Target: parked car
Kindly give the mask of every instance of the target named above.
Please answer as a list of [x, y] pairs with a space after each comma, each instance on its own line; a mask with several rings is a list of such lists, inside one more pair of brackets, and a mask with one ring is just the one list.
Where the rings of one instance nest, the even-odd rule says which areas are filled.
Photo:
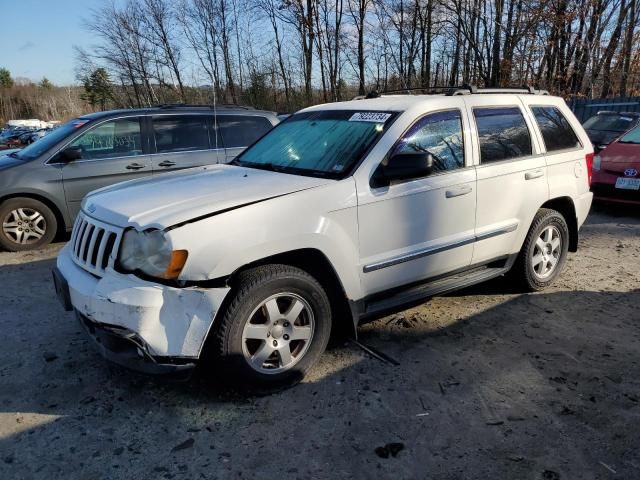
[[20, 138], [23, 135], [32, 131], [28, 129], [18, 128], [5, 130], [0, 136], [0, 145], [10, 146], [15, 145], [21, 145]]
[[621, 137], [611, 144], [594, 158], [593, 171], [593, 181], [592, 190], [596, 199], [608, 202], [640, 204], [640, 125]]
[[593, 150], [587, 135], [562, 99], [531, 90], [452, 90], [450, 95], [400, 95], [316, 106], [295, 113], [227, 165], [132, 182], [94, 192], [85, 198], [69, 244], [60, 251], [54, 276], [57, 291], [66, 309], [75, 311], [106, 357], [128, 367], [155, 373], [182, 371], [212, 360], [217, 373], [245, 384], [269, 388], [297, 382], [322, 354], [332, 329], [356, 326], [360, 323], [431, 297], [508, 273], [531, 291], [548, 287], [561, 272], [569, 251], [577, 251], [578, 233], [592, 202], [589, 181]]
[[26, 145], [30, 144], [36, 141], [50, 133], [53, 129], [49, 127], [50, 128], [44, 128], [36, 130], [35, 130], [27, 135], [25, 139], [23, 141]]
[[601, 111], [589, 118], [583, 125], [594, 147], [596, 153], [604, 149], [613, 141], [621, 135], [638, 125], [640, 121], [640, 113], [634, 112], [623, 112]]
[[80, 208], [81, 199], [90, 191], [127, 180], [153, 176], [174, 170], [229, 162], [247, 146], [251, 144], [278, 123], [275, 114], [241, 107], [217, 107], [217, 118], [211, 107], [164, 106], [144, 109], [102, 112], [83, 116], [55, 129], [47, 136], [20, 151], [0, 159], [0, 219], [3, 223], [0, 233], [0, 247], [13, 251], [39, 248], [49, 243], [58, 231], [69, 231]]

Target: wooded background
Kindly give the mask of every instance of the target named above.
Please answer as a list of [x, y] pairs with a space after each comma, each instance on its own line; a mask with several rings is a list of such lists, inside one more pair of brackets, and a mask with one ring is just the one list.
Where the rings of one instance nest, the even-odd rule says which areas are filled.
[[[468, 84], [484, 86], [534, 85], [565, 97], [600, 97], [640, 95], [640, 8], [635, 0], [163, 0], [130, 0], [91, 11], [84, 22], [96, 41], [93, 45], [76, 47], [77, 78], [84, 88], [50, 88], [48, 97], [55, 97], [56, 108], [50, 109], [43, 97], [37, 109], [47, 108], [51, 115], [69, 117], [79, 111], [180, 102], [213, 103], [237, 103], [279, 111], [293, 111], [314, 103], [343, 100], [368, 91]], [[6, 118], [6, 104], [21, 93], [16, 88], [44, 89], [36, 84], [0, 88], [0, 114]], [[12, 111], [24, 110], [25, 100]]]

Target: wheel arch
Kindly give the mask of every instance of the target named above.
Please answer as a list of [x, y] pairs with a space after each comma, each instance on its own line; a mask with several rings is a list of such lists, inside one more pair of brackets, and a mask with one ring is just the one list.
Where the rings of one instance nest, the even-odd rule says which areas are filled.
[[543, 204], [540, 208], [545, 208], [554, 210], [560, 213], [564, 218], [567, 224], [569, 231], [569, 245], [568, 250], [571, 252], [576, 252], [578, 248], [578, 223], [575, 205], [571, 197], [563, 196], [564, 197], [559, 197], [549, 200]]
[[348, 335], [355, 334], [355, 328], [356, 324], [344, 286], [329, 258], [320, 250], [313, 248], [304, 248], [280, 253], [257, 260], [244, 265], [236, 270], [226, 278], [226, 284], [234, 288], [236, 279], [240, 273], [255, 267], [270, 264], [282, 264], [300, 268], [315, 278], [321, 285], [329, 297], [332, 308], [332, 335]]
[[9, 200], [16, 198], [27, 198], [39, 201], [47, 206], [53, 213], [58, 224], [56, 233], [56, 237], [67, 230], [67, 220], [62, 210], [56, 202], [47, 196], [34, 192], [14, 192], [0, 197], [0, 205]]

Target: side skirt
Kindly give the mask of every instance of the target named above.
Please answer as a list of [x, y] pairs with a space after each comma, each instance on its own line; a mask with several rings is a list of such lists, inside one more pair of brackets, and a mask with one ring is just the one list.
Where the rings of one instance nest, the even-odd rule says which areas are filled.
[[503, 275], [509, 271], [515, 262], [518, 253], [489, 261], [425, 280], [420, 282], [407, 285], [371, 295], [359, 301], [351, 302], [351, 308], [355, 325], [366, 323], [390, 314], [419, 304], [434, 296], [440, 295], [468, 287]]

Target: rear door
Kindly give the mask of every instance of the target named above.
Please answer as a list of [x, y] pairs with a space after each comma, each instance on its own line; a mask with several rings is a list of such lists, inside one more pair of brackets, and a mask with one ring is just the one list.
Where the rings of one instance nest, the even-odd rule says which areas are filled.
[[65, 164], [61, 167], [66, 200], [70, 216], [74, 218], [78, 213], [82, 199], [89, 192], [115, 183], [151, 175], [152, 171], [150, 156], [143, 151], [143, 138], [141, 132], [140, 118], [136, 116], [109, 120], [96, 125], [83, 133], [67, 146], [82, 148], [82, 158]]
[[224, 150], [212, 137], [211, 126], [213, 122], [213, 115], [191, 114], [181, 114], [177, 115], [155, 115], [151, 117], [149, 126], [152, 154], [152, 166], [154, 175], [181, 169], [214, 164], [224, 160]]
[[475, 146], [479, 161], [477, 167], [477, 194], [476, 235], [472, 263], [477, 264], [500, 258], [519, 251], [537, 210], [549, 197], [546, 162], [530, 117], [524, 110], [521, 100], [515, 95], [493, 96], [490, 103], [483, 94], [465, 97], [475, 129]]
[[229, 162], [266, 133], [274, 127], [267, 118], [255, 115], [242, 115], [238, 114], [232, 115], [218, 114], [217, 119], [217, 125], [223, 142], [225, 147], [226, 155], [225, 163]]

